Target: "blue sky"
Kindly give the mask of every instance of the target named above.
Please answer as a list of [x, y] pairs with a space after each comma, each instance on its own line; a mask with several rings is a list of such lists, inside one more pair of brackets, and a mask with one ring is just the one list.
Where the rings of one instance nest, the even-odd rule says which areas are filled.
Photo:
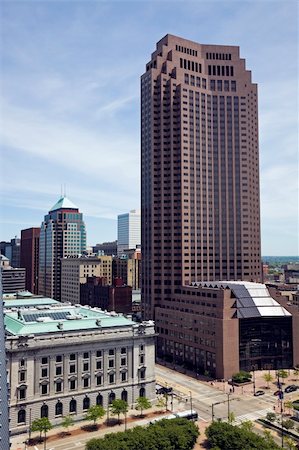
[[88, 243], [93, 244], [116, 238], [116, 215], [139, 207], [140, 199], [140, 77], [157, 41], [168, 32], [202, 43], [239, 45], [248, 69], [252, 70], [253, 80], [259, 84], [259, 104], [262, 248], [262, 255], [298, 255], [298, 55], [298, 6], [296, 1], [211, 1], [205, 2], [171, 1], [23, 1], [1, 1], [1, 95], [2, 99], [1, 154], [0, 240], [20, 235], [20, 230], [32, 226], [39, 226], [44, 215], [60, 196], [61, 184], [65, 184], [68, 197], [79, 206], [85, 217]]

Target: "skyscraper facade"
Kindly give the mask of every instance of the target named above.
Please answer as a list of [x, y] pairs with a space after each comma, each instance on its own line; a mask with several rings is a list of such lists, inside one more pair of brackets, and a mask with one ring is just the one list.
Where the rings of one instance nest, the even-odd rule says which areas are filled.
[[132, 210], [128, 213], [118, 215], [118, 234], [117, 251], [118, 255], [122, 254], [124, 250], [132, 249], [136, 249], [141, 243], [141, 217], [140, 210]]
[[38, 281], [39, 259], [39, 249], [40, 229], [39, 227], [26, 229], [21, 231], [21, 250], [20, 254], [21, 266], [26, 269], [26, 290], [38, 295]]
[[61, 197], [45, 217], [41, 225], [40, 240], [39, 263], [39, 293], [57, 300], [61, 299], [61, 258], [64, 258], [81, 254], [86, 248], [86, 232], [82, 214], [77, 207], [67, 197]]
[[141, 78], [141, 127], [142, 197], [141, 201], [142, 229], [142, 287], [143, 313], [145, 318], [155, 318], [155, 307], [169, 308], [174, 295], [183, 286], [200, 281], [232, 280], [261, 281], [258, 128], [257, 84], [251, 82], [251, 72], [245, 68], [245, 60], [240, 58], [238, 46], [203, 45], [171, 35], [167, 35], [159, 41]]

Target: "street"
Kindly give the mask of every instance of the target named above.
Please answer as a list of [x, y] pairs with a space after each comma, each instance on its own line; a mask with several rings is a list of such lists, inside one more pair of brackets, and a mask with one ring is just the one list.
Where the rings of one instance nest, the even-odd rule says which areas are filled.
[[[198, 422], [201, 432], [212, 421], [212, 411], [215, 420], [220, 419], [227, 420], [228, 413], [233, 413], [235, 419], [234, 424], [239, 424], [243, 421], [248, 420], [253, 421], [266, 416], [267, 412], [280, 411], [278, 398], [272, 394], [278, 388], [272, 383], [270, 389], [265, 389], [262, 373], [256, 374], [256, 390], [263, 389], [266, 393], [259, 397], [254, 397], [252, 383], [242, 387], [234, 387], [234, 392], [231, 392], [232, 388], [227, 382], [216, 381], [212, 382], [201, 381], [161, 365], [156, 365], [156, 379], [159, 384], [173, 388], [173, 395], [168, 395], [168, 410], [176, 412], [180, 410], [193, 409], [197, 411], [199, 416]], [[106, 433], [124, 431], [124, 423], [107, 428], [100, 425], [98, 431], [75, 434], [47, 442], [46, 450], [84, 450], [87, 441], [95, 437], [103, 437]], [[27, 436], [14, 436], [11, 450], [26, 450], [25, 444], [22, 444]], [[128, 422], [128, 428], [149, 423], [150, 418], [138, 419], [134, 421]], [[284, 401], [298, 399], [298, 393], [294, 392], [289, 394], [285, 394]], [[39, 444], [27, 449], [44, 450], [44, 444]], [[59, 429], [52, 429], [49, 435], [58, 433]], [[280, 436], [274, 436], [276, 443], [280, 442]], [[262, 434], [262, 427], [257, 427], [256, 431]], [[73, 428], [81, 428], [78, 422]], [[290, 378], [285, 385], [293, 383]]]
[[[235, 417], [235, 423], [237, 424], [245, 420], [249, 420], [253, 421], [266, 416], [267, 412], [272, 412], [279, 406], [277, 396], [273, 395], [274, 389], [269, 391], [265, 390], [265, 394], [259, 397], [253, 396], [253, 389], [252, 384], [242, 387], [234, 387], [234, 392], [230, 393], [231, 386], [227, 383], [215, 382], [211, 386], [206, 382], [202, 382], [193, 378], [160, 365], [156, 365], [156, 373], [157, 381], [165, 385], [173, 387], [175, 394], [179, 394], [188, 404], [189, 410], [192, 402], [192, 406], [198, 413], [202, 420], [207, 421], [212, 421], [212, 406], [213, 404], [214, 419], [227, 419], [228, 412], [232, 412]], [[285, 395], [285, 400], [294, 399], [299, 395], [295, 393]]]

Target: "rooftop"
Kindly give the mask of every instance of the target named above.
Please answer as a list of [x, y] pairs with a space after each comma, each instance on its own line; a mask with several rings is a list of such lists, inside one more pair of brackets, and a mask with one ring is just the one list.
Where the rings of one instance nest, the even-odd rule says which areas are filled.
[[237, 317], [240, 318], [265, 317], [282, 316], [291, 316], [291, 314], [275, 300], [271, 296], [265, 284], [251, 282], [237, 281], [221, 281], [217, 282], [197, 282], [192, 285], [208, 288], [215, 288], [230, 289], [236, 297], [237, 307]]
[[[5, 314], [4, 321], [7, 333], [10, 335], [22, 335], [54, 333], [73, 331], [83, 331], [97, 329], [116, 327], [126, 327], [136, 324], [122, 315], [114, 312], [110, 312], [103, 311], [97, 308], [92, 308], [88, 306], [76, 305], [71, 305], [67, 303], [61, 303], [54, 300], [45, 298], [39, 299], [27, 299], [5, 300], [4, 306], [5, 310]], [[28, 303], [35, 301], [29, 308]]]
[[68, 197], [62, 196], [50, 210], [49, 212], [52, 212], [61, 209], [73, 209], [78, 210], [78, 207], [67, 198]]

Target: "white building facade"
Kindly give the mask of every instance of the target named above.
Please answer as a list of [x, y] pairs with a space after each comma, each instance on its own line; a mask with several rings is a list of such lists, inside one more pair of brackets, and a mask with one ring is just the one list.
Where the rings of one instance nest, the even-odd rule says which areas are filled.
[[141, 215], [140, 210], [132, 210], [128, 213], [118, 215], [118, 237], [117, 250], [118, 256], [122, 255], [123, 251], [127, 249], [135, 249], [141, 245]]
[[104, 312], [98, 309], [80, 306], [71, 306], [51, 300], [47, 306], [46, 301], [36, 302], [35, 306], [24, 307], [25, 300], [14, 300], [14, 307], [7, 308], [13, 303], [8, 302], [5, 310], [6, 346], [8, 361], [8, 373], [11, 393], [10, 406], [10, 420], [11, 433], [15, 434], [27, 431], [32, 421], [41, 417], [48, 417], [52, 424], [59, 424], [64, 416], [70, 414], [74, 416], [74, 420], [81, 420], [90, 406], [99, 404], [106, 408], [116, 397], [126, 400], [131, 407], [139, 396], [145, 396], [151, 400], [155, 398], [155, 375], [154, 371], [155, 349], [155, 338], [154, 323], [150, 321], [138, 324], [120, 314]]

